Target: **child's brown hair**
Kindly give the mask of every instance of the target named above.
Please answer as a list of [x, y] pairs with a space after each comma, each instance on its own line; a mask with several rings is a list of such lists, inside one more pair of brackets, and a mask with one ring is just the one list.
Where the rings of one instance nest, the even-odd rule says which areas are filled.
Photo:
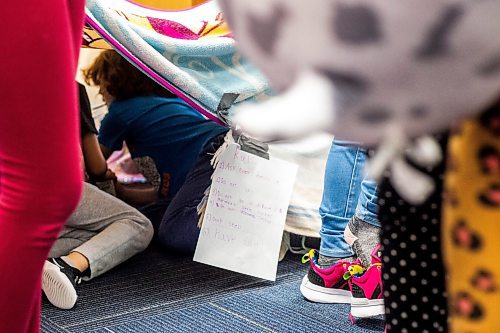
[[121, 100], [139, 96], [144, 96], [153, 95], [167, 97], [176, 97], [165, 88], [159, 85], [154, 81], [143, 73], [122, 56], [113, 50], [106, 50], [101, 53], [94, 61], [92, 65], [82, 71], [86, 83], [90, 85], [96, 85], [105, 90], [117, 100]]

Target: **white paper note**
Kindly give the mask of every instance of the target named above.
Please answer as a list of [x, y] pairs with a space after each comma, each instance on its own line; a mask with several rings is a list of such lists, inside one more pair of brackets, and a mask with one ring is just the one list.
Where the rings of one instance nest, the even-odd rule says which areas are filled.
[[238, 144], [230, 144], [223, 154], [213, 175], [213, 179], [204, 219], [194, 257], [195, 261], [253, 276], [274, 281], [276, 276], [279, 251], [288, 205], [297, 171], [296, 165], [280, 160], [275, 159], [267, 160], [240, 150]]

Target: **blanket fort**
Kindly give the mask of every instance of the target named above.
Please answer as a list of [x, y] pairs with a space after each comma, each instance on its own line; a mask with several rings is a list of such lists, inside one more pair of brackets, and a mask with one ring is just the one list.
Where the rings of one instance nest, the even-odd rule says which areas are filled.
[[253, 102], [267, 98], [272, 93], [265, 77], [237, 51], [233, 37], [216, 2], [212, 0], [190, 9], [178, 11], [169, 11], [146, 8], [127, 0], [86, 0], [86, 19], [87, 25], [84, 36], [84, 45], [91, 47], [107, 47], [103, 40], [152, 79], [185, 101], [208, 118], [218, 122], [217, 111], [222, 98], [227, 93], [233, 93], [239, 96], [233, 103]]
[[279, 250], [288, 206], [297, 170], [296, 165], [280, 160], [275, 159], [267, 160], [240, 150], [238, 145], [233, 143], [229, 145], [223, 154], [214, 172], [208, 202], [200, 235], [194, 257], [194, 261], [265, 279], [274, 281], [276, 277]]

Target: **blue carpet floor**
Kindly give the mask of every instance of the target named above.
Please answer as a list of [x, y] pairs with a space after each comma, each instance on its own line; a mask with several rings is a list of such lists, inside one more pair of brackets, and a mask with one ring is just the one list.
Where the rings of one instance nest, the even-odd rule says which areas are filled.
[[75, 308], [68, 311], [60, 310], [52, 306], [44, 299], [42, 306], [42, 333], [136, 333], [187, 332], [368, 332], [383, 332], [383, 319], [359, 319], [354, 327], [348, 320], [349, 305], [329, 305], [312, 303], [304, 300], [299, 291], [300, 282], [307, 270], [307, 265], [301, 264], [298, 256], [289, 255], [279, 264], [277, 280], [273, 283], [197, 263], [186, 257], [170, 256], [153, 247], [100, 277], [78, 286], [79, 299]]

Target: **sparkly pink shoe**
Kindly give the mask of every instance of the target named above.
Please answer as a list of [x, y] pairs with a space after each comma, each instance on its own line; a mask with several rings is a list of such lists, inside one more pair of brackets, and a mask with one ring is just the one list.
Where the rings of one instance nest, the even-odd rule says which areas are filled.
[[385, 313], [382, 282], [382, 265], [379, 251], [380, 247], [380, 243], [372, 253], [372, 262], [369, 268], [361, 276], [353, 276], [349, 281], [351, 288], [352, 296], [350, 318], [353, 322], [353, 317], [362, 318], [382, 315]]
[[359, 262], [355, 262], [339, 261], [332, 266], [324, 269], [320, 268], [317, 263], [317, 251], [311, 250], [308, 254], [304, 255], [303, 262], [310, 261], [310, 268], [308, 274], [303, 279], [300, 288], [302, 295], [307, 299], [313, 302], [324, 303], [351, 303], [352, 297], [349, 285], [348, 280], [351, 275], [348, 271], [357, 272], [364, 271]]

